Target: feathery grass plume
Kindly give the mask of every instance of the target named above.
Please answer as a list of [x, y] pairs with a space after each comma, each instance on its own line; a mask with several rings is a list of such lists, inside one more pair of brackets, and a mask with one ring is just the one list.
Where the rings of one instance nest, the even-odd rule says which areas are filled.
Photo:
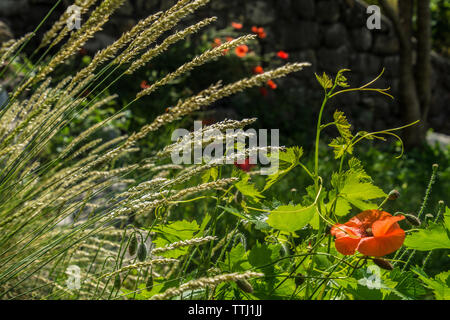
[[[129, 47], [114, 60], [114, 63], [121, 65], [132, 61], [140, 52], [144, 50], [153, 43], [165, 32], [171, 29], [178, 24], [181, 19], [194, 12], [199, 8], [207, 4], [211, 0], [197, 0], [191, 3], [188, 3], [189, 1], [180, 1], [179, 5], [174, 5], [178, 8], [174, 7], [170, 9], [155, 23], [132, 42]], [[181, 3], [187, 3], [186, 5], [180, 4]]]
[[152, 59], [159, 55], [168, 49], [172, 45], [177, 42], [186, 38], [187, 36], [195, 33], [211, 23], [217, 20], [216, 16], [211, 18], [207, 18], [196, 24], [174, 34], [165, 39], [161, 44], [141, 55], [139, 59], [135, 60], [127, 70], [125, 73], [127, 74], [131, 74], [146, 64]]
[[[205, 191], [212, 190], [220, 189], [239, 180], [238, 178], [225, 178], [219, 180], [183, 189], [171, 196], [160, 199], [149, 201], [144, 200], [141, 198], [134, 200], [125, 203], [123, 208], [120, 208], [112, 212], [111, 215], [114, 216], [125, 214], [133, 212], [137, 216], [152, 209], [156, 208], [163, 205], [168, 205], [181, 199], [188, 196]], [[164, 196], [164, 194], [158, 194], [160, 195]]]
[[177, 288], [171, 288], [160, 294], [155, 295], [150, 298], [153, 300], [165, 300], [181, 294], [186, 291], [209, 287], [214, 287], [221, 283], [226, 282], [234, 282], [242, 280], [247, 280], [252, 278], [263, 277], [265, 274], [254, 272], [249, 271], [244, 273], [238, 273], [224, 274], [208, 278], [198, 278], [200, 279], [190, 281], [182, 285]]
[[178, 261], [177, 259], [167, 258], [163, 258], [159, 259], [154, 259], [144, 262], [135, 263], [130, 265], [125, 266], [120, 269], [110, 273], [104, 274], [100, 277], [100, 279], [114, 276], [116, 275], [130, 270], [137, 269], [154, 265], [163, 265], [170, 264], [174, 263]]
[[90, 107], [83, 110], [81, 114], [77, 117], [79, 120], [83, 120], [95, 110], [102, 106], [106, 105], [110, 102], [115, 100], [118, 96], [117, 94], [113, 94], [113, 95], [108, 96], [97, 102], [91, 105]]
[[[189, 143], [193, 144], [196, 135], [203, 137], [209, 132], [217, 132], [215, 131], [225, 132], [226, 130], [230, 130], [241, 129], [255, 122], [258, 118], [253, 118], [251, 119], [245, 119], [240, 121], [232, 120], [225, 120], [221, 122], [202, 128], [200, 131], [195, 133], [193, 132], [179, 139], [179, 141], [167, 146], [162, 150], [157, 153], [156, 158], [160, 159], [169, 156], [172, 152], [181, 151]], [[226, 136], [219, 137], [215, 136], [209, 136], [208, 134], [208, 138], [202, 138], [202, 144], [207, 144], [213, 141], [218, 140], [218, 138], [226, 140]], [[227, 136], [230, 137], [230, 135]]]
[[74, 33], [70, 37], [60, 50], [40, 72], [36, 75], [36, 80], [43, 80], [49, 73], [53, 71], [55, 67], [61, 64], [78, 51], [94, 34], [102, 29], [103, 24], [105, 24], [116, 9], [117, 9], [123, 4], [125, 0], [104, 0], [92, 13], [86, 22], [81, 27], [81, 28]]
[[14, 42], [8, 42], [9, 46], [4, 48], [4, 52], [0, 59], [0, 67], [2, 67], [6, 62], [17, 50], [17, 49], [34, 36], [34, 35], [33, 31], [32, 33], [28, 33], [19, 39], [18, 40], [14, 40]]
[[141, 20], [130, 30], [126, 32], [117, 40], [112, 44], [96, 53], [90, 64], [78, 72], [74, 78], [73, 82], [76, 83], [81, 80], [85, 78], [94, 71], [105, 62], [111, 59], [115, 58], [115, 54], [122, 48], [124, 47], [144, 31], [152, 22], [157, 21], [161, 16], [163, 12], [158, 12], [158, 13], [151, 15], [145, 19]]
[[[69, 32], [67, 26], [67, 22], [71, 15], [67, 9], [60, 17], [44, 35], [42, 39], [41, 43], [38, 47], [38, 50], [49, 45], [50, 48], [58, 44]], [[80, 14], [82, 15], [88, 11], [90, 7], [94, 5], [97, 0], [75, 0], [73, 4], [80, 8]]]
[[180, 241], [169, 244], [164, 247], [151, 249], [151, 253], [154, 255], [157, 255], [168, 251], [183, 247], [197, 246], [200, 245], [214, 241], [218, 239], [216, 236], [206, 236], [208, 237], [199, 238], [195, 238], [183, 241]]
[[105, 124], [111, 121], [115, 120], [124, 116], [126, 112], [121, 112], [123, 113], [118, 113], [111, 116], [104, 120], [99, 122], [92, 126], [88, 129], [83, 132], [70, 143], [61, 153], [61, 157], [65, 157], [75, 146], [90, 136], [97, 130]]
[[165, 85], [169, 82], [175, 79], [181, 75], [186, 73], [190, 71], [196, 67], [202, 65], [211, 60], [218, 57], [223, 55], [224, 50], [231, 50], [257, 37], [253, 35], [246, 35], [233, 40], [212, 49], [208, 50], [199, 56], [196, 57], [191, 61], [181, 66], [175, 71], [169, 74], [162, 79], [153, 84], [148, 88], [144, 89], [137, 94], [136, 98], [138, 99], [155, 91], [157, 88]]

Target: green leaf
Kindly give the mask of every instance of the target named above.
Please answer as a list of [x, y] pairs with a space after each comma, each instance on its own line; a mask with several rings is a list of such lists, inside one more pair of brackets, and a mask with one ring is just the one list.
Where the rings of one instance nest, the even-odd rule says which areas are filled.
[[446, 230], [443, 225], [437, 224], [432, 223], [427, 229], [423, 229], [413, 233], [408, 236], [405, 240], [404, 245], [410, 248], [421, 251], [427, 251], [437, 249], [450, 249], [450, 239], [448, 234]]
[[450, 210], [447, 206], [444, 214], [444, 223], [446, 230], [450, 232]]
[[272, 185], [278, 181], [290, 171], [294, 168], [299, 165], [299, 160], [303, 154], [303, 149], [299, 147], [295, 146], [295, 147], [288, 148], [285, 152], [280, 152], [275, 155], [279, 157], [279, 166], [278, 171], [271, 175], [266, 179], [266, 183], [264, 189], [261, 191], [263, 192], [270, 188]]
[[349, 167], [349, 171], [350, 173], [355, 175], [360, 181], [368, 182], [372, 182], [372, 178], [367, 174], [361, 162], [361, 161], [354, 157], [352, 157], [348, 162]]
[[259, 243], [257, 243], [255, 247], [250, 251], [248, 256], [248, 260], [252, 266], [257, 267], [261, 267], [271, 263], [272, 250], [266, 245], [259, 245]]
[[261, 198], [262, 200], [264, 197], [257, 189], [254, 184], [248, 183], [249, 177], [249, 175], [245, 175], [243, 179], [237, 183], [236, 182], [235, 186], [243, 195], [248, 197], [252, 199], [253, 201], [258, 202], [259, 202]]
[[316, 74], [315, 75], [317, 79], [320, 84], [325, 90], [333, 87], [333, 83], [331, 78], [324, 72], [322, 76], [320, 76]]
[[352, 205], [362, 211], [370, 210], [374, 210], [378, 208], [378, 205], [373, 203], [362, 201], [364, 200], [354, 199], [347, 199]]
[[185, 240], [193, 238], [194, 234], [198, 232], [200, 228], [195, 220], [191, 222], [184, 220], [178, 221], [170, 223], [166, 225], [155, 226], [153, 229], [158, 235], [158, 236], [166, 239], [167, 243], [172, 242]]
[[352, 140], [353, 136], [351, 132], [351, 126], [343, 112], [336, 110], [333, 117], [334, 117], [335, 124], [340, 134], [344, 139], [348, 144], [351, 140]]
[[374, 209], [375, 204], [367, 203], [364, 201], [381, 198], [388, 196], [379, 188], [375, 186], [369, 182], [361, 182], [361, 178], [358, 174], [350, 172], [350, 174], [345, 178], [344, 186], [339, 194], [342, 196], [349, 202], [358, 208], [362, 210]]
[[247, 257], [248, 253], [245, 252], [245, 248], [243, 246], [241, 242], [239, 242], [238, 245], [232, 248], [229, 253], [228, 259], [226, 259], [226, 263], [230, 262], [231, 268], [230, 272], [235, 272], [247, 270], [252, 267], [248, 261]]
[[218, 175], [218, 168], [216, 167], [214, 167], [208, 170], [203, 174], [201, 178], [203, 183], [207, 183], [210, 179], [211, 177], [214, 182], [217, 179]]
[[[170, 223], [167, 225], [157, 226], [152, 229], [157, 233], [156, 239], [151, 239], [156, 247], [163, 247], [169, 244], [174, 242], [181, 241], [193, 238], [196, 233], [201, 230], [200, 228], [195, 220], [191, 222], [184, 220]], [[188, 253], [190, 247], [182, 247], [162, 253], [161, 252], [161, 256], [168, 258], [177, 258]]]
[[316, 204], [306, 207], [299, 205], [293, 205], [281, 206], [271, 212], [267, 221], [268, 224], [274, 228], [283, 231], [290, 232], [294, 232], [299, 230], [306, 226], [310, 221], [313, 217], [316, 211]]
[[257, 215], [253, 215], [250, 217], [246, 215], [241, 213], [236, 209], [232, 207], [228, 207], [218, 206], [220, 208], [242, 219], [250, 222], [254, 224], [256, 229], [259, 230], [266, 230], [270, 229], [270, 227], [266, 222], [267, 216], [264, 214]]
[[331, 147], [334, 149], [335, 159], [339, 159], [340, 158], [346, 153], [352, 154], [353, 152], [353, 148], [350, 144], [350, 143], [346, 141], [343, 137], [338, 137], [333, 139], [329, 145]]
[[398, 267], [390, 273], [389, 277], [393, 280], [399, 284], [395, 287], [396, 292], [394, 293], [398, 296], [405, 299], [414, 300], [426, 294], [426, 290], [420, 281], [413, 272], [409, 271], [401, 271]]
[[[335, 209], [334, 213], [338, 216], [344, 216], [348, 214], [351, 210], [351, 207], [349, 202], [343, 198], [342, 197], [338, 197], [336, 201]], [[335, 201], [336, 197], [332, 194], [329, 202], [326, 206], [328, 212], [332, 212], [331, 211], [333, 207], [333, 202]]]
[[429, 288], [433, 291], [437, 300], [450, 300], [450, 270], [437, 275], [434, 279], [431, 278], [424, 273], [424, 271], [418, 268], [414, 268], [413, 270], [425, 284]]

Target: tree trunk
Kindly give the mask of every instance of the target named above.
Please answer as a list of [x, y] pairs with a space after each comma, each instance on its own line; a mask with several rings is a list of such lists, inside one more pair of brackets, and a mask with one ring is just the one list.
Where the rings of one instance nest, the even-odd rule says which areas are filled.
[[418, 42], [417, 47], [416, 81], [416, 85], [422, 112], [423, 125], [426, 129], [427, 123], [427, 118], [430, 107], [431, 99], [431, 75], [432, 71], [431, 62], [431, 19], [430, 0], [421, 0], [417, 2], [417, 38]]
[[[416, 88], [414, 73], [413, 49], [411, 40], [412, 38], [412, 24], [414, 5], [414, 0], [402, 0], [398, 2], [398, 7], [400, 27], [404, 35], [405, 41], [400, 41], [400, 95], [399, 99], [402, 110], [403, 119], [408, 124], [421, 119], [421, 111], [420, 104]], [[424, 142], [423, 123], [415, 126], [406, 128], [404, 131], [404, 138], [405, 146], [409, 148], [419, 146]]]
[[[408, 124], [422, 119], [420, 102], [418, 97], [414, 72], [414, 68], [412, 38], [412, 23], [414, 8], [414, 0], [404, 0], [398, 1], [398, 16], [386, 0], [379, 0], [385, 12], [392, 22], [400, 45], [400, 57], [399, 104], [401, 109], [403, 121]], [[425, 142], [425, 131], [422, 129], [424, 124], [420, 123], [416, 125], [403, 130], [403, 139], [406, 147], [409, 148], [420, 146]]]

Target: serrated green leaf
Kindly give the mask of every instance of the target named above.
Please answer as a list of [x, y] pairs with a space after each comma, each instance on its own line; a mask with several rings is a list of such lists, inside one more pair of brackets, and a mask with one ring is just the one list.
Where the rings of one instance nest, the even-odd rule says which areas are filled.
[[299, 165], [299, 160], [303, 154], [303, 149], [299, 147], [295, 146], [296, 147], [287, 148], [286, 151], [277, 153], [276, 155], [279, 159], [279, 166], [278, 171], [271, 175], [267, 177], [265, 186], [262, 192], [266, 191], [268, 189], [275, 183], [278, 181], [289, 172], [297, 166]]
[[444, 214], [444, 223], [446, 230], [450, 232], [450, 210], [447, 206]]
[[343, 137], [338, 137], [333, 139], [329, 145], [331, 147], [334, 149], [335, 159], [339, 159], [340, 158], [346, 153], [352, 154], [353, 152], [353, 148], [350, 144], [350, 143], [346, 141]]
[[349, 159], [348, 163], [349, 167], [349, 171], [350, 173], [355, 175], [360, 181], [367, 182], [372, 182], [372, 178], [367, 174], [361, 162], [361, 161], [354, 157], [353, 157]]
[[195, 220], [191, 222], [184, 220], [172, 222], [166, 225], [161, 225], [153, 227], [153, 231], [157, 233], [159, 237], [165, 238], [167, 241], [167, 243], [172, 242], [185, 240], [190, 239], [199, 231], [199, 226]]
[[217, 179], [218, 175], [218, 168], [216, 167], [214, 167], [210, 169], [204, 172], [204, 173], [202, 176], [202, 181], [203, 183], [207, 183], [210, 179], [211, 177], [214, 182]]
[[320, 84], [324, 89], [328, 89], [333, 87], [333, 83], [331, 78], [324, 72], [322, 76], [320, 76], [316, 74], [315, 75], [317, 79]]
[[413, 233], [407, 236], [405, 240], [404, 245], [410, 248], [421, 251], [427, 251], [437, 249], [450, 249], [450, 239], [448, 234], [446, 230], [443, 225], [437, 224], [432, 223], [427, 229], [423, 229]]
[[257, 243], [257, 245], [250, 251], [248, 256], [248, 260], [252, 266], [257, 267], [261, 267], [270, 264], [271, 260], [272, 250], [266, 245], [259, 245], [259, 243]]
[[299, 230], [306, 226], [314, 216], [316, 209], [316, 205], [312, 205], [308, 207], [304, 207], [300, 205], [289, 205], [285, 206], [281, 206], [276, 209], [270, 213], [267, 223], [272, 227], [279, 230], [289, 232], [294, 232]]
[[362, 211], [378, 209], [378, 205], [375, 204], [370, 202], [366, 202], [362, 200], [356, 199], [350, 199], [346, 198], [352, 205]]
[[[342, 197], [338, 197], [336, 201], [335, 209], [334, 213], [338, 216], [344, 216], [348, 214], [351, 210], [351, 207], [349, 202], [343, 198]], [[326, 206], [328, 212], [332, 212], [331, 211], [333, 207], [333, 202], [334, 202], [336, 198], [332, 195], [332, 197], [329, 202]]]
[[351, 132], [351, 126], [343, 112], [336, 110], [333, 117], [334, 117], [335, 124], [340, 134], [344, 139], [348, 144], [351, 140], [352, 140], [353, 136]]
[[260, 199], [266, 198], [257, 190], [257, 189], [255, 185], [248, 182], [249, 178], [249, 175], [246, 175], [242, 180], [235, 184], [235, 186], [244, 196], [248, 197], [254, 201], [259, 203]]
[[[363, 178], [360, 172], [348, 171], [344, 179], [343, 186], [340, 192], [339, 197], [343, 198], [354, 206], [363, 211], [373, 209], [377, 209], [378, 205], [368, 202], [368, 201], [373, 199], [382, 198], [387, 196], [381, 189], [375, 186], [370, 182]], [[334, 182], [334, 184], [337, 184], [337, 177]]]
[[346, 177], [344, 186], [341, 191], [341, 195], [345, 197], [348, 201], [357, 200], [369, 200], [386, 197], [387, 195], [379, 188], [375, 186], [369, 182], [361, 182], [359, 174], [351, 173]]
[[239, 241], [238, 245], [237, 245], [230, 250], [228, 258], [226, 259], [226, 263], [231, 265], [231, 272], [235, 272], [247, 270], [252, 267], [248, 261], [247, 257], [248, 253], [246, 253], [245, 249], [242, 244]]
[[426, 275], [424, 271], [418, 268], [413, 268], [412, 271], [418, 275], [420, 279], [428, 288], [432, 289], [434, 293], [437, 300], [450, 300], [450, 271], [442, 272], [444, 273], [439, 274], [433, 279]]

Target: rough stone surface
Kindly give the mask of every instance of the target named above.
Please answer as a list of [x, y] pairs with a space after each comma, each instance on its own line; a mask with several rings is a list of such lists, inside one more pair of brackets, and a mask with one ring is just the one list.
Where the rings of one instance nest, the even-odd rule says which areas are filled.
[[320, 42], [319, 26], [318, 23], [311, 21], [299, 21], [294, 23], [290, 22], [282, 25], [285, 27], [277, 32], [281, 32], [280, 35], [281, 42], [286, 49], [287, 50], [298, 49], [315, 48], [319, 46]]
[[372, 33], [366, 28], [357, 28], [359, 29], [354, 29], [350, 31], [351, 36], [351, 40], [354, 48], [358, 51], [368, 51], [371, 49], [372, 45]]
[[26, 0], [1, 0], [0, 3], [0, 15], [6, 17], [24, 14], [29, 8], [28, 7], [28, 1]]
[[275, 21], [276, 17], [275, 15], [275, 11], [270, 9], [268, 2], [259, 1], [257, 2], [252, 1], [250, 2], [246, 2], [246, 5], [245, 5], [247, 17], [252, 23], [259, 25], [266, 25]]
[[366, 53], [362, 53], [354, 56], [351, 63], [351, 70], [354, 71], [370, 75], [375, 75], [379, 74], [382, 68], [382, 59], [374, 55]]
[[315, 15], [315, 1], [313, 0], [306, 0], [302, 1], [294, 0], [292, 4], [292, 10], [297, 14], [299, 18], [306, 19], [313, 19]]
[[331, 0], [325, 0], [317, 3], [316, 8], [316, 18], [319, 22], [328, 23], [333, 23], [338, 21], [340, 16], [340, 12], [339, 1]]
[[382, 34], [380, 34], [375, 37], [373, 51], [375, 54], [384, 55], [393, 55], [398, 53], [399, 51], [399, 43], [396, 37], [388, 35]]
[[320, 48], [317, 53], [318, 64], [320, 68], [327, 72], [332, 73], [336, 73], [342, 69], [348, 68], [349, 64], [349, 50], [347, 46], [344, 45], [336, 49]]
[[339, 47], [342, 43], [346, 43], [347, 41], [347, 31], [344, 25], [337, 23], [332, 25], [326, 30], [324, 35], [325, 45], [330, 48], [335, 48]]

